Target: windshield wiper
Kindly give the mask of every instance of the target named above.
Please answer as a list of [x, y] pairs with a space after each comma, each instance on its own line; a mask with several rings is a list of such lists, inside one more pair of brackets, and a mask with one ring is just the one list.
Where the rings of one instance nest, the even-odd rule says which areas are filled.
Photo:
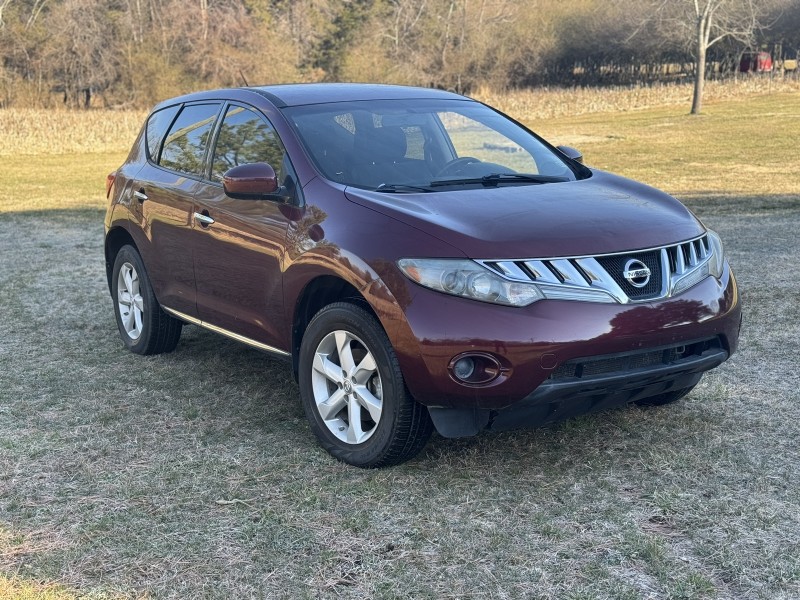
[[432, 192], [435, 191], [427, 187], [404, 184], [390, 184], [382, 183], [374, 190], [379, 192], [396, 193]]
[[468, 184], [480, 184], [486, 186], [496, 186], [501, 183], [514, 182], [532, 183], [539, 184], [565, 182], [570, 180], [566, 177], [519, 173], [494, 173], [476, 178], [449, 179], [439, 180], [435, 180], [430, 183], [431, 187]]

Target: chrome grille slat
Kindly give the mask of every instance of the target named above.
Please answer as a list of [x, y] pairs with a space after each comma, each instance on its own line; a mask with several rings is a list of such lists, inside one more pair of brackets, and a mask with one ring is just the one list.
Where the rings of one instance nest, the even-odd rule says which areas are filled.
[[[682, 292], [704, 279], [708, 274], [708, 264], [713, 252], [707, 234], [693, 240], [651, 249], [593, 256], [558, 257], [538, 259], [527, 259], [481, 260], [477, 261], [508, 280], [539, 283], [546, 297], [553, 299], [627, 303], [652, 301]], [[645, 263], [656, 280], [648, 283], [647, 289], [635, 289], [621, 275], [620, 264], [629, 259]]]
[[541, 282], [557, 284], [561, 283], [560, 279], [554, 275], [545, 263], [545, 261], [535, 260], [523, 261], [523, 263], [534, 276], [536, 281], [541, 281]]
[[698, 256], [695, 244], [694, 242], [689, 243], [690, 261], [690, 266], [695, 267], [698, 263]]
[[566, 259], [549, 260], [551, 266], [561, 275], [563, 282], [569, 285], [572, 285], [588, 287], [589, 285], [584, 276]]
[[502, 273], [510, 278], [524, 280], [529, 279], [528, 274], [513, 261], [503, 261], [494, 263], [493, 263]]
[[676, 248], [676, 274], [683, 274], [686, 270], [686, 266], [684, 249], [681, 245]]
[[627, 296], [622, 289], [599, 263], [595, 258], [590, 257], [575, 259], [583, 271], [589, 275], [592, 280], [592, 285], [604, 290], [619, 302], [624, 303], [627, 301]]

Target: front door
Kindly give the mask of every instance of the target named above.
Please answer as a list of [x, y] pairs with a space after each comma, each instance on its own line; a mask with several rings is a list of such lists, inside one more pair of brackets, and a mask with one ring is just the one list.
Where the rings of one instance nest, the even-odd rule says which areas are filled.
[[204, 323], [281, 350], [288, 351], [287, 327], [283, 320], [282, 265], [290, 211], [278, 200], [243, 200], [226, 197], [221, 183], [223, 173], [235, 166], [263, 161], [273, 166], [280, 183], [293, 176], [284, 149], [271, 125], [262, 115], [247, 107], [230, 104], [219, 129], [211, 158], [211, 179], [195, 197], [194, 228], [198, 233], [194, 254], [194, 265], [199, 317]]

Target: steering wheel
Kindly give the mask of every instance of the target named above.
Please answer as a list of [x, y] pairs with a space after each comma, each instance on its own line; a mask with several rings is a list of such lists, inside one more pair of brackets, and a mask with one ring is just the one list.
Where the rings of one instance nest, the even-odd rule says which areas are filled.
[[466, 156], [454, 159], [445, 164], [436, 174], [436, 177], [459, 174], [462, 168], [470, 164], [482, 162], [478, 159], [473, 157]]

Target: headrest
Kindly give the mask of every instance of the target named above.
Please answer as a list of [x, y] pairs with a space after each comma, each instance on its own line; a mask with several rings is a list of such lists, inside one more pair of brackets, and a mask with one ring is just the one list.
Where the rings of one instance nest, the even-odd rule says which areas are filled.
[[355, 151], [370, 162], [390, 162], [404, 158], [407, 151], [406, 134], [400, 126], [386, 126], [369, 129], [357, 130], [355, 138]]

